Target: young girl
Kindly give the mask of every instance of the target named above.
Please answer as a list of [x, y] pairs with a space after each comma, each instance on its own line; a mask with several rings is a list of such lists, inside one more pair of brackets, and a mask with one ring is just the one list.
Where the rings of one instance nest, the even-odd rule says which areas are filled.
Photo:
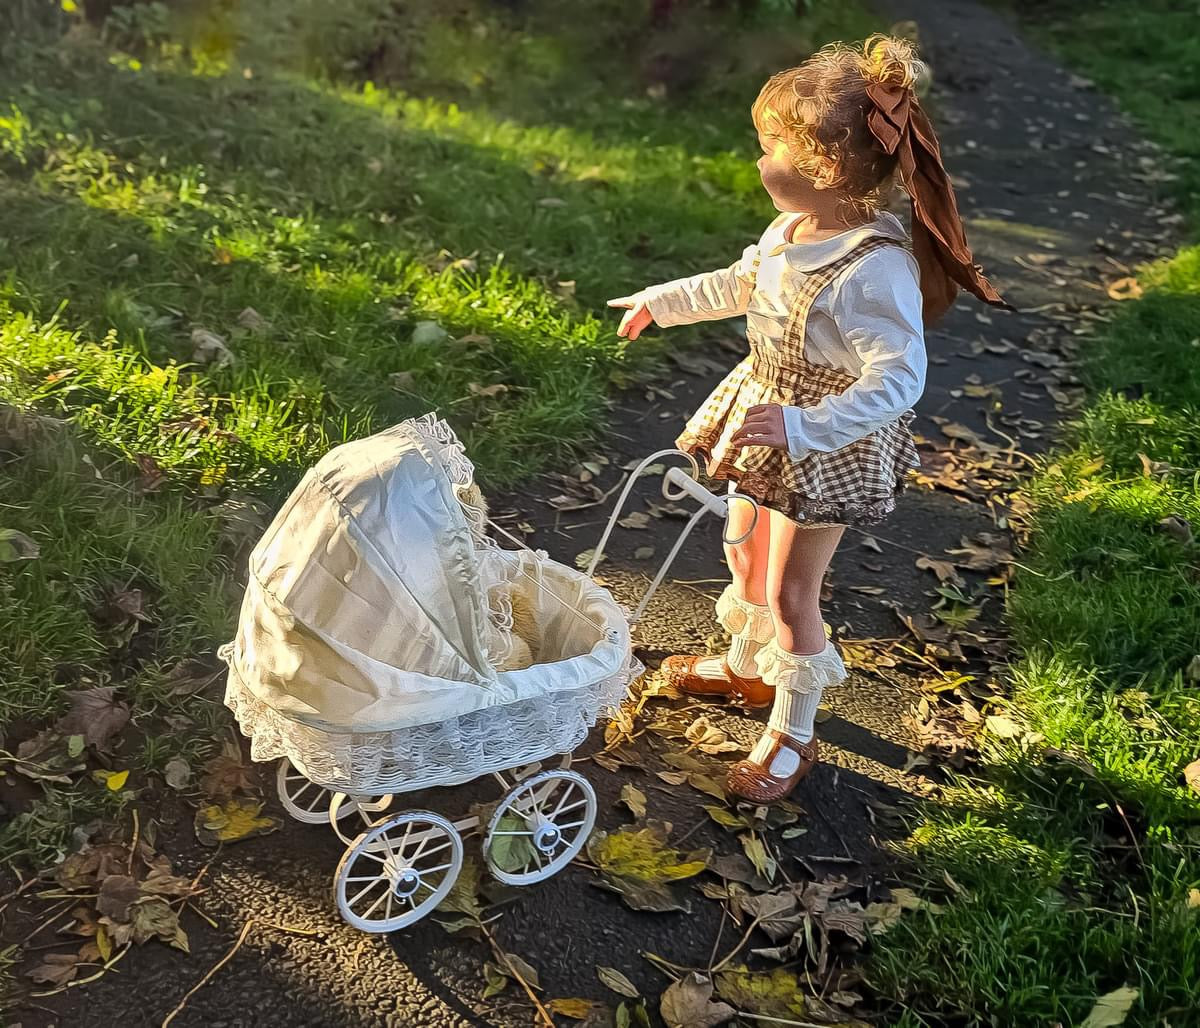
[[[669, 681], [692, 695], [733, 698], [751, 707], [773, 704], [767, 729], [746, 760], [733, 765], [728, 791], [761, 804], [785, 797], [818, 760], [813, 721], [823, 690], [847, 677], [821, 617], [821, 582], [846, 525], [875, 524], [891, 512], [910, 469], [920, 464], [908, 426], [926, 378], [923, 326], [944, 314], [961, 286], [992, 305], [1006, 306], [972, 261], [935, 136], [913, 93], [925, 70], [908, 42], [876, 35], [859, 50], [837, 43], [766, 82], [751, 111], [763, 153], [758, 163], [763, 186], [780, 214], [731, 267], [652, 287], [609, 303], [627, 309], [618, 331], [633, 340], [652, 322], [665, 327], [745, 314], [751, 354], [726, 377], [687, 424], [676, 445], [705, 459], [710, 477], [724, 480], [765, 508], [748, 540], [725, 550], [733, 581], [717, 602], [717, 617], [733, 636], [730, 651], [720, 658], [672, 656], [662, 665]], [[912, 199], [912, 254], [901, 222], [879, 209], [880, 197], [895, 173]], [[751, 528], [752, 505], [731, 502], [729, 534], [738, 538]]]

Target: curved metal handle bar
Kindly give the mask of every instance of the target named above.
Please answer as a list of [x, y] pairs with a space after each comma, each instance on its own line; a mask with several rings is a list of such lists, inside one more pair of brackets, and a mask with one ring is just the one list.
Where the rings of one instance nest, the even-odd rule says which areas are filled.
[[[748, 540], [755, 530], [760, 516], [761, 506], [753, 497], [736, 492], [727, 494], [727, 502], [737, 499], [750, 503], [754, 508], [752, 520], [750, 526], [745, 533], [735, 539], [730, 539], [723, 532], [723, 542], [730, 546], [737, 546]], [[728, 520], [725, 525], [728, 526]]]
[[[677, 455], [685, 457], [692, 466], [693, 477], [699, 477], [699, 467], [694, 457], [690, 454], [673, 448], [658, 451], [645, 458], [631, 474], [615, 506], [599, 543], [596, 548], [586, 573], [588, 577], [592, 577], [608, 542], [616, 522], [635, 483], [645, 468], [660, 457]], [[666, 486], [664, 482], [664, 496]]]

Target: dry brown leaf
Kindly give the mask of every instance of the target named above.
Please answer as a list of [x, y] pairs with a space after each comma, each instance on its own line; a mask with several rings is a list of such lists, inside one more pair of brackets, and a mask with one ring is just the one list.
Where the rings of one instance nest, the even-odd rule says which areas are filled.
[[667, 1028], [715, 1028], [730, 1021], [738, 1012], [726, 1003], [712, 1001], [713, 985], [710, 979], [698, 972], [692, 972], [670, 986], [664, 993], [660, 1002], [660, 1013]]
[[1140, 298], [1143, 294], [1143, 290], [1136, 278], [1128, 275], [1108, 284], [1106, 291], [1108, 296], [1113, 300], [1122, 301]]

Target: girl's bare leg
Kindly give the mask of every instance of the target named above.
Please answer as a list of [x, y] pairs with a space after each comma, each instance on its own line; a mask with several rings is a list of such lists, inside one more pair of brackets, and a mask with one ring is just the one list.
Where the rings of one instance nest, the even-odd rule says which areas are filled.
[[786, 651], [803, 654], [817, 653], [825, 647], [826, 639], [820, 605], [820, 595], [825, 574], [844, 533], [843, 526], [803, 527], [777, 511], [770, 510], [769, 560], [766, 575], [766, 600], [772, 611], [779, 646]]
[[[767, 578], [771, 537], [771, 525], [765, 509], [759, 512], [758, 521], [754, 523], [754, 508], [748, 501], [731, 499], [725, 535], [737, 539], [751, 530], [750, 536], [743, 542], [736, 545], [725, 544], [724, 549], [732, 580], [730, 588], [733, 598], [760, 609], [757, 616], [761, 620], [767, 616]], [[724, 665], [727, 660], [732, 671], [744, 677], [756, 677], [759, 673], [753, 659], [764, 643], [751, 638], [752, 632], [734, 632], [729, 654], [721, 657], [707, 658], [696, 663], [695, 672], [706, 678], [727, 679]], [[749, 618], [755, 618], [755, 613], [750, 611]]]
[[[831, 676], [844, 675], [839, 656], [827, 640], [820, 605], [820, 595], [824, 576], [845, 530], [841, 526], [804, 527], [776, 511], [769, 511], [771, 528], [765, 591], [775, 625], [775, 673], [768, 677], [777, 688], [768, 727], [803, 744], [812, 741], [815, 717], [824, 686]], [[772, 776], [783, 780], [799, 771], [802, 758], [792, 749], [778, 745], [770, 735], [765, 733], [749, 756], [751, 762], [767, 767]], [[816, 656], [816, 663], [804, 660]]]

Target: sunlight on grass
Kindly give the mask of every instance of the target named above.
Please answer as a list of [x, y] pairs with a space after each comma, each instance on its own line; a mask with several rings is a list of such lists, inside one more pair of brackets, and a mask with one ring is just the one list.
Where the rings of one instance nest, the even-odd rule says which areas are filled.
[[[1200, 755], [1200, 694], [1190, 676], [1200, 649], [1200, 558], [1197, 543], [1175, 526], [1200, 525], [1200, 389], [1189, 390], [1200, 321], [1193, 300], [1199, 281], [1194, 250], [1146, 274], [1146, 297], [1124, 306], [1091, 355], [1087, 371], [1093, 385], [1131, 385], [1126, 376], [1136, 371], [1138, 398], [1100, 391], [1075, 425], [1068, 448], [1052, 457], [1025, 490], [1032, 505], [1031, 533], [1008, 609], [1016, 641], [1025, 655], [1012, 669], [1010, 716], [1024, 729], [1021, 740], [989, 745], [980, 779], [964, 781], [947, 793], [945, 806], [924, 810], [905, 848], [931, 889], [946, 892], [946, 913], [904, 923], [881, 940], [871, 971], [879, 987], [914, 1010], [999, 1019], [1005, 1023], [1081, 1022], [1098, 995], [1132, 982], [1141, 996], [1127, 1023], [1153, 1025], [1196, 1009], [1200, 974], [1200, 911], [1191, 897], [1200, 884], [1200, 796], [1184, 782], [1183, 769]], [[1131, 344], [1151, 316], [1165, 329], [1154, 341], [1154, 362]]]

